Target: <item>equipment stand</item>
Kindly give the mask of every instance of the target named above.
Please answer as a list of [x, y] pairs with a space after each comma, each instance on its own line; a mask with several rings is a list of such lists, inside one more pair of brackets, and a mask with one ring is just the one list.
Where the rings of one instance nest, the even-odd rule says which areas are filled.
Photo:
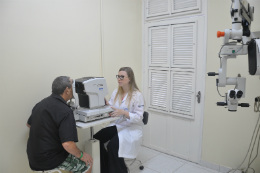
[[91, 139], [86, 141], [85, 142], [85, 152], [92, 156], [93, 160], [92, 171], [91, 173], [100, 173], [100, 155], [99, 140], [94, 139], [93, 136], [94, 132], [93, 127], [90, 127], [91, 133], [90, 131], [91, 135]]

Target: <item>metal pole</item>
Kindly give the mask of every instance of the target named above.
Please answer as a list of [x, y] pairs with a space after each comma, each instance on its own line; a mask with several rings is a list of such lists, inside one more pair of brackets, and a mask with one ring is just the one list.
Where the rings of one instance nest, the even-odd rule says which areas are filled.
[[94, 140], [93, 135], [94, 135], [94, 131], [93, 127], [90, 127], [91, 139], [89, 140]]

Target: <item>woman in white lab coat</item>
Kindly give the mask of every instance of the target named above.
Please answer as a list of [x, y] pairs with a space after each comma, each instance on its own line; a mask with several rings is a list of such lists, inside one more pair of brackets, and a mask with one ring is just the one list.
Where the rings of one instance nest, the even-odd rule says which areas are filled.
[[[101, 173], [127, 173], [127, 169], [123, 158], [136, 158], [141, 146], [141, 142], [143, 133], [143, 121], [142, 123], [144, 108], [144, 99], [136, 84], [134, 75], [133, 70], [129, 67], [124, 67], [119, 69], [118, 75], [116, 75], [118, 82], [118, 88], [113, 91], [111, 98], [107, 104], [111, 105], [114, 110], [111, 114], [111, 116], [115, 117], [117, 116], [121, 118], [110, 124], [110, 126], [103, 129], [94, 135], [94, 138], [100, 140], [100, 145]], [[107, 151], [104, 147], [104, 143], [108, 142]]]

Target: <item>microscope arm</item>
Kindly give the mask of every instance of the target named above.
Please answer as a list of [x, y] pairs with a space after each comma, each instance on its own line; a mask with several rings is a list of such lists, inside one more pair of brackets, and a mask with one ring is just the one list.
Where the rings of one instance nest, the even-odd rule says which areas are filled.
[[245, 97], [245, 92], [246, 78], [242, 77], [226, 77], [227, 69], [227, 59], [232, 58], [236, 58], [236, 56], [234, 55], [232, 56], [225, 56], [221, 58], [221, 62], [222, 66], [219, 70], [218, 87], [225, 87], [227, 85], [235, 85], [236, 87], [236, 89], [241, 90], [243, 93], [242, 99], [243, 98]]

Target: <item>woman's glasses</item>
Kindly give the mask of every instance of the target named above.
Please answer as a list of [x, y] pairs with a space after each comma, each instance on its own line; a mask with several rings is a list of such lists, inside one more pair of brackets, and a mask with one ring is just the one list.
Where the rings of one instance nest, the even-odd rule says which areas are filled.
[[125, 76], [116, 75], [116, 78], [122, 80], [123, 80]]

